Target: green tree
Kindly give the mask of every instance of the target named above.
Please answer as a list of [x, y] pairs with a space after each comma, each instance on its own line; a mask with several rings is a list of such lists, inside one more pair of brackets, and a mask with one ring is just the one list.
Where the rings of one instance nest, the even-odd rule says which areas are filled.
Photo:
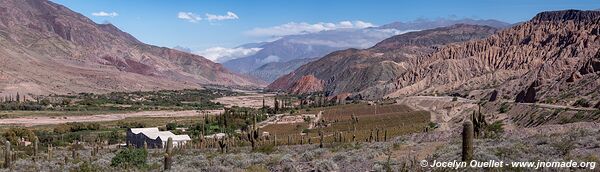
[[147, 163], [146, 165], [148, 153], [145, 149], [137, 148], [129, 148], [120, 151], [112, 158], [111, 162], [111, 166], [117, 167], [123, 167], [127, 168], [132, 167], [143, 168], [147, 167]]

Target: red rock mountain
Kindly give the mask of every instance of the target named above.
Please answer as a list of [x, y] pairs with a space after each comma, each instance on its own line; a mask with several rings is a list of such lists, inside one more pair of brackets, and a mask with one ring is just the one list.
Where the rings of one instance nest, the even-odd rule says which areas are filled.
[[[342, 93], [356, 93], [375, 85], [382, 84], [393, 80], [400, 75], [408, 71], [408, 66], [411, 62], [416, 61], [421, 57], [436, 51], [445, 45], [451, 43], [483, 38], [492, 34], [497, 30], [491, 27], [459, 24], [453, 26], [403, 34], [389, 38], [379, 43], [373, 47], [365, 50], [351, 49], [334, 52], [318, 60], [303, 66], [293, 72], [278, 79], [269, 86], [270, 89], [281, 89], [301, 93], [316, 91], [325, 91], [336, 95]], [[305, 85], [314, 85], [321, 82], [320, 90], [313, 90], [320, 87], [313, 86], [311, 90], [304, 90], [297, 87]], [[306, 76], [312, 76], [310, 80], [303, 79]], [[369, 93], [372, 94], [378, 94], [383, 97], [383, 93]], [[311, 81], [313, 83], [302, 83], [307, 81]]]
[[[465, 95], [475, 98], [496, 98], [513, 99], [518, 102], [547, 102], [568, 104], [574, 98], [588, 97], [592, 99], [600, 97], [600, 11], [587, 11], [567, 10], [565, 11], [542, 12], [529, 21], [498, 32], [484, 39], [449, 44], [439, 48], [432, 48], [428, 51], [417, 51], [408, 54], [403, 46], [416, 47], [409, 44], [421, 42], [414, 38], [404, 40], [386, 44], [387, 40], [368, 50], [349, 50], [333, 53], [320, 60], [310, 63], [272, 83], [268, 88], [289, 90], [300, 77], [306, 75], [313, 75], [324, 82], [323, 91], [337, 94], [348, 92], [368, 98], [393, 97], [408, 95], [457, 94]], [[376, 54], [373, 49], [384, 51]], [[386, 60], [374, 60], [379, 56]]]
[[72, 11], [65, 7], [45, 0], [1, 0], [0, 8], [0, 94], [12, 94], [16, 92], [37, 94], [83, 92], [98, 92], [144, 90], [192, 88], [207, 84], [212, 84], [232, 86], [256, 86], [261, 84], [245, 77], [228, 71], [220, 65], [199, 56], [171, 49], [144, 44], [132, 36], [122, 31], [110, 24], [97, 24], [84, 16]]

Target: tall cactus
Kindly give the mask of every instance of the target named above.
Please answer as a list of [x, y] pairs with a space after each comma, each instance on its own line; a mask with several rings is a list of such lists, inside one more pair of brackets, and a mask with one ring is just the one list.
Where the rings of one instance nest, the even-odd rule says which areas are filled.
[[226, 153], [227, 151], [227, 141], [225, 137], [221, 138], [218, 142], [219, 146], [221, 150], [221, 153]]
[[11, 151], [11, 145], [9, 141], [5, 141], [5, 157], [4, 168], [10, 168], [11, 166], [11, 157], [12, 159], [11, 154], [12, 154]]
[[48, 160], [52, 160], [53, 154], [53, 149], [52, 144], [48, 144], [48, 152], [47, 156]]
[[481, 105], [479, 105], [477, 113], [476, 111], [473, 111], [473, 113], [471, 117], [471, 120], [473, 124], [474, 130], [474, 136], [475, 138], [479, 138], [483, 136], [483, 131], [484, 129], [488, 124], [483, 113], [481, 113]]
[[164, 155], [164, 169], [165, 171], [171, 169], [173, 159], [172, 161], [173, 138], [169, 137], [167, 142], [166, 151]]
[[38, 155], [38, 149], [39, 151], [38, 146], [39, 140], [37, 136], [35, 136], [33, 140], [33, 155], [34, 157]]
[[253, 115], [252, 126], [252, 127], [248, 133], [247, 134], [248, 141], [251, 143], [252, 149], [253, 150], [255, 150], [257, 141], [259, 138], [259, 132], [260, 132], [258, 127], [256, 127], [256, 115]]
[[376, 142], [380, 142], [380, 138], [379, 140], [380, 136], [379, 138], [380, 131], [378, 128], [376, 131]]
[[469, 121], [465, 121], [463, 125], [462, 138], [462, 161], [468, 161], [472, 160], [473, 156], [473, 152], [474, 146], [473, 147], [474, 130], [473, 123]]
[[387, 130], [385, 130], [384, 133], [384, 142], [387, 142]]
[[323, 148], [323, 143], [324, 133], [321, 131], [319, 131], [319, 138], [320, 136], [319, 141], [319, 148]]

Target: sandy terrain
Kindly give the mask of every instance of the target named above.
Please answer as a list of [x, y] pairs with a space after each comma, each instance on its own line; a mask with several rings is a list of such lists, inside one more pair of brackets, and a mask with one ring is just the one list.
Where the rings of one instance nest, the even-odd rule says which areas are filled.
[[55, 117], [33, 116], [18, 118], [14, 118], [4, 119], [0, 120], [0, 125], [13, 125], [24, 126], [28, 127], [31, 126], [44, 125], [59, 124], [71, 122], [92, 122], [113, 121], [120, 120], [131, 117], [177, 117], [198, 116], [202, 116], [206, 113], [213, 115], [218, 114], [223, 112], [223, 110], [207, 110], [203, 111], [189, 110], [187, 111], [147, 111], [127, 113], [107, 114], [98, 115], [82, 116], [69, 116]]
[[217, 102], [218, 102], [225, 105], [227, 107], [237, 106], [240, 107], [261, 108], [262, 107], [263, 99], [264, 98], [266, 106], [272, 106], [274, 103], [273, 95], [274, 96], [276, 95], [272, 94], [268, 94], [252, 93], [248, 93], [248, 95], [244, 96], [230, 96], [218, 98], [212, 101]]

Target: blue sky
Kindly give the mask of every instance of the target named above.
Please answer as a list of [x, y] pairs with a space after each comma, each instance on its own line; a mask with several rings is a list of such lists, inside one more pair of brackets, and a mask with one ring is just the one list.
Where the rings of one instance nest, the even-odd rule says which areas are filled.
[[[190, 48], [195, 51], [213, 47], [234, 47], [241, 44], [269, 40], [272, 36], [266, 35], [273, 27], [296, 22], [283, 28], [295, 27], [304, 22], [309, 25], [317, 23], [340, 25], [342, 21], [350, 21], [355, 26], [359, 25], [356, 20], [375, 25], [381, 25], [397, 21], [410, 21], [423, 18], [428, 19], [456, 17], [457, 18], [496, 19], [512, 23], [527, 20], [542, 11], [568, 9], [581, 9], [586, 10], [600, 8], [600, 0], [467, 0], [463, 1], [455, 0], [430, 0], [408, 1], [391, 0], [387, 1], [363, 0], [265, 0], [258, 1], [242, 0], [215, 0], [209, 1], [197, 0], [52, 0], [86, 16], [98, 23], [110, 22], [144, 42], [155, 45], [168, 47], [181, 46]], [[253, 32], [258, 30], [264, 31], [260, 33]], [[191, 19], [201, 19], [198, 21], [191, 21]], [[209, 21], [209, 15], [213, 15]]]

